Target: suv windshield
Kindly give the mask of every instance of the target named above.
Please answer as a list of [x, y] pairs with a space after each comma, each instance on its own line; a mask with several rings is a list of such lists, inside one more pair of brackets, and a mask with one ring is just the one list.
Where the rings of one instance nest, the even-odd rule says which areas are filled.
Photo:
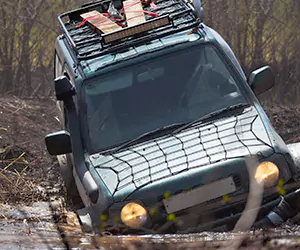
[[231, 74], [213, 47], [209, 45], [203, 45], [155, 58], [150, 61], [134, 65], [128, 68], [106, 74], [90, 81], [84, 87], [87, 112], [87, 122], [91, 151], [95, 152], [114, 147], [150, 131], [173, 124], [190, 122], [204, 115], [226, 107], [246, 101]]

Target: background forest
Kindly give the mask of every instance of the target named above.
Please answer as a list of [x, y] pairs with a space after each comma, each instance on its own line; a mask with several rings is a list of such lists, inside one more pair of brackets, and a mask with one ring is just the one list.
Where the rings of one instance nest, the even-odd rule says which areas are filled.
[[[205, 23], [218, 31], [225, 39], [233, 49], [247, 75], [254, 69], [267, 64], [271, 65], [276, 75], [276, 86], [270, 92], [263, 95], [261, 101], [285, 104], [300, 104], [300, 86], [297, 81], [300, 77], [300, 34], [298, 30], [300, 23], [300, 0], [204, 0], [205, 18]], [[59, 32], [57, 17], [59, 13], [78, 7], [81, 3], [87, 1], [79, 0], [33, 0], [29, 1], [19, 0], [0, 0], [0, 95], [14, 95], [20, 97], [34, 97], [49, 96], [53, 94], [53, 56], [55, 38]]]

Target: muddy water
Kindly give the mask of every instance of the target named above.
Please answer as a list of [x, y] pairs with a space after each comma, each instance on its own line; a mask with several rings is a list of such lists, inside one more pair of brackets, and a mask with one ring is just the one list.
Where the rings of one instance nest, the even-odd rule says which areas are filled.
[[[98, 236], [82, 233], [76, 215], [72, 212], [64, 212], [60, 211], [60, 203], [54, 204], [50, 207], [48, 203], [35, 203], [32, 207], [18, 206], [11, 207], [6, 205], [0, 205], [0, 249], [77, 249], [99, 249], [103, 250], [114, 249], [128, 249], [132, 250], [139, 249], [196, 249], [202, 248], [209, 249], [234, 249], [238, 246], [247, 249], [261, 249], [261, 247], [288, 249], [300, 247], [300, 232], [299, 228], [291, 226], [286, 226], [282, 228], [267, 232], [260, 231], [236, 234], [230, 233], [211, 233], [206, 232], [197, 234], [179, 235], [154, 235], [132, 236]], [[59, 220], [59, 223], [55, 223], [55, 219]]]

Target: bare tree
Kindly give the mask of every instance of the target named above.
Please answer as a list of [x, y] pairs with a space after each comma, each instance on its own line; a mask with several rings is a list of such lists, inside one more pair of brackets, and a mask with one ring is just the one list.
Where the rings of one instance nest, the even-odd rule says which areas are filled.
[[[297, 29], [300, 22], [300, 1], [292, 0], [203, 0], [206, 16], [205, 22], [220, 33], [233, 49], [247, 75], [254, 69], [267, 64], [272, 66], [276, 75], [277, 85], [270, 93], [263, 95], [262, 99], [270, 101], [296, 103], [300, 103], [300, 88], [298, 82], [300, 75], [300, 35]], [[30, 1], [20, 0], [0, 1], [0, 93], [7, 94], [11, 93], [20, 96], [48, 95], [52, 90], [54, 41], [59, 31], [57, 16], [61, 12], [72, 9], [83, 3], [83, 0], [72, 1], [68, 0], [34, 0]]]
[[14, 0], [8, 1], [0, 0], [0, 58], [0, 93], [5, 94], [13, 94], [19, 96], [30, 96], [36, 93], [47, 93], [43, 90], [50, 88], [49, 80], [52, 75], [54, 42], [58, 32], [58, 28], [57, 15], [62, 12], [75, 7], [76, 1], [64, 0], [59, 1], [51, 0], [34, 0], [30, 1], [18, 0]]

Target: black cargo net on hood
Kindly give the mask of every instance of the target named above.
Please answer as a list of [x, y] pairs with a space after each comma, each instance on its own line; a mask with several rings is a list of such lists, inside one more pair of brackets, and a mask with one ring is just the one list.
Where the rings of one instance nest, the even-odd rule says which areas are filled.
[[162, 179], [177, 175], [183, 172], [226, 160], [260, 153], [262, 157], [268, 157], [274, 153], [271, 143], [263, 124], [255, 109], [250, 106], [243, 114], [217, 120], [190, 128], [175, 135], [169, 135], [141, 143], [130, 147], [121, 152], [103, 155], [99, 154], [92, 155], [90, 158], [93, 164], [113, 195], [121, 191], [127, 191], [132, 192], [144, 186]]

